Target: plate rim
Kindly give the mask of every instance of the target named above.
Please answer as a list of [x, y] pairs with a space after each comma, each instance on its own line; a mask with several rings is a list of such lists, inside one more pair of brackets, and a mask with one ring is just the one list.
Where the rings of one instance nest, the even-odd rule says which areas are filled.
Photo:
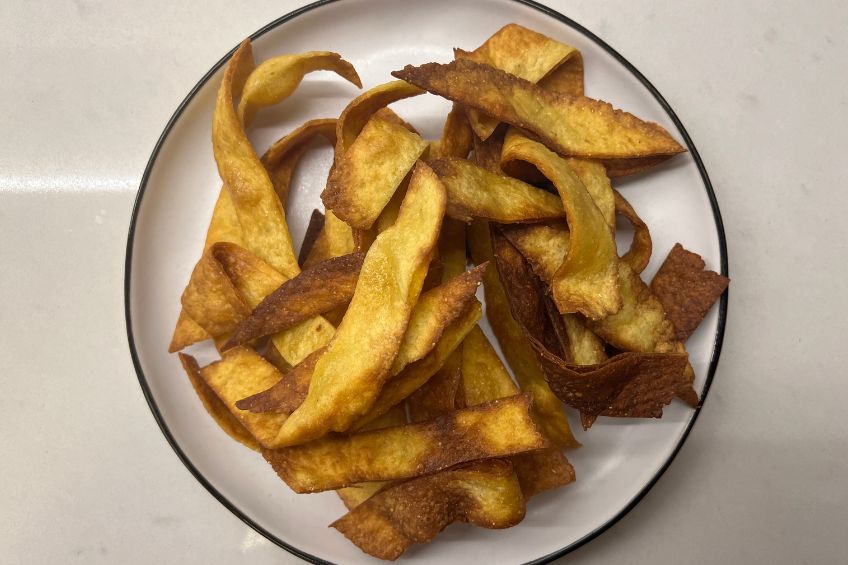
[[[171, 432], [158, 407], [144, 373], [134, 339], [130, 303], [132, 259], [137, 220], [150, 176], [162, 146], [179, 118], [198, 92], [229, 59], [239, 45], [236, 45], [204, 74], [180, 103], [166, 124], [152, 151], [142, 176], [133, 206], [128, 232], [124, 271], [124, 311], [129, 349], [135, 371], [146, 401], [161, 432], [179, 459], [198, 482], [220, 503], [249, 527], [279, 547], [308, 562], [322, 564], [332, 563], [302, 550], [271, 533], [251, 518], [215, 488], [185, 454]], [[652, 83], [629, 61], [601, 38], [574, 20], [551, 8], [534, 0], [509, 0], [527, 6], [555, 19], [587, 37], [619, 62], [647, 89], [673, 122], [695, 163], [706, 190], [717, 231], [720, 257], [720, 274], [729, 277], [727, 244], [721, 212], [708, 174], [698, 151], [681, 121], [669, 104]], [[724, 338], [729, 297], [729, 291], [725, 290], [720, 298], [716, 333], [706, 378], [700, 400], [675, 447], [655, 474], [624, 507], [611, 518], [579, 539], [555, 551], [525, 563], [532, 565], [548, 563], [573, 551], [600, 536], [633, 509], [660, 479], [676, 457], [689, 435], [705, 402], [718, 366]], [[317, 0], [289, 12], [263, 26], [249, 36], [252, 41], [305, 13], [341, 0]]]

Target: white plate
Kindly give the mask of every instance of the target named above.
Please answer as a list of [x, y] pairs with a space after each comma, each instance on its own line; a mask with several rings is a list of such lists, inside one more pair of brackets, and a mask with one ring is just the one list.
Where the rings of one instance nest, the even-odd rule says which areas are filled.
[[[151, 157], [139, 191], [129, 235], [126, 269], [126, 316], [131, 351], [143, 391], [165, 436], [186, 466], [220, 502], [269, 539], [306, 559], [347, 563], [372, 561], [327, 524], [345, 513], [335, 494], [295, 495], [282, 483], [261, 457], [229, 439], [204, 412], [181, 370], [177, 357], [166, 352], [180, 305], [180, 294], [198, 257], [220, 183], [212, 156], [210, 128], [215, 93], [220, 81], [223, 58], [192, 90], [167, 125]], [[402, 2], [391, 0], [364, 0], [356, 2], [317, 3], [281, 18], [253, 35], [257, 61], [276, 54], [314, 50], [336, 50], [357, 67], [366, 88], [391, 80], [390, 72], [409, 64], [452, 60], [452, 46], [472, 49], [507, 22], [516, 22], [578, 47], [585, 57], [587, 94], [661, 124], [688, 146], [689, 152], [649, 174], [617, 183], [653, 231], [654, 257], [645, 275], [649, 280], [675, 241], [703, 255], [709, 268], [727, 273], [724, 239], [717, 204], [695, 148], [670, 108], [643, 76], [601, 40], [563, 16], [537, 4], [506, 0]], [[636, 421], [601, 418], [588, 433], [575, 432], [584, 447], [569, 454], [578, 478], [575, 484], [531, 499], [524, 522], [505, 531], [490, 531], [461, 524], [452, 525], [432, 543], [408, 551], [405, 561], [509, 563], [552, 559], [595, 537], [628, 511], [654, 483], [674, 457], [698, 414], [675, 400], [661, 420]], [[276, 109], [262, 112], [250, 136], [260, 150], [310, 117], [334, 117], [358, 91], [328, 72], [309, 75], [294, 96]], [[301, 240], [312, 208], [321, 207], [319, 197], [331, 156], [329, 150], [309, 153], [296, 177], [287, 217], [295, 242]], [[705, 394], [717, 363], [724, 325], [726, 294], [687, 344], [697, 376], [695, 388]], [[394, 105], [395, 109], [430, 138], [436, 138], [449, 105], [430, 95]]]

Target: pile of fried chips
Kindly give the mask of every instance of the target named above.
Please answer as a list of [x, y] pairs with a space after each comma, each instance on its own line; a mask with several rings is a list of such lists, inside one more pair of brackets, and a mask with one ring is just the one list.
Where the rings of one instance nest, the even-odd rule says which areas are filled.
[[[335, 489], [350, 511], [331, 524], [367, 554], [394, 560], [413, 544], [428, 542], [451, 522], [464, 521], [485, 528], [508, 528], [523, 520], [530, 496], [574, 482], [575, 473], [562, 450], [578, 448], [563, 406], [577, 410], [585, 430], [600, 416], [657, 418], [676, 395], [694, 406], [698, 401], [684, 343], [729, 283], [678, 244], [649, 286], [640, 277], [653, 252], [649, 229], [609, 179], [648, 169], [685, 150], [663, 128], [583, 95], [583, 58], [577, 49], [512, 23], [471, 53], [456, 49], [454, 62], [431, 63], [394, 72], [396, 78], [353, 99], [337, 119], [312, 119], [282, 138], [259, 156], [245, 132], [261, 108], [284, 102], [308, 73], [327, 69], [361, 88], [354, 66], [331, 51], [278, 56], [255, 66], [249, 40], [232, 55], [220, 86], [213, 118], [213, 148], [222, 184], [201, 256], [181, 297], [182, 308], [169, 350], [173, 352], [212, 338], [221, 359], [202, 368], [192, 356], [180, 352], [181, 362], [201, 402], [227, 435], [260, 453], [289, 488], [301, 494]], [[322, 196], [325, 212], [315, 210], [298, 256], [286, 224], [286, 205], [296, 164], [317, 138], [326, 140], [336, 152]], [[429, 92], [454, 101], [440, 140], [426, 140], [387, 106]], [[620, 257], [615, 244], [616, 216], [621, 214], [636, 230], [631, 248]], [[483, 312], [475, 292], [483, 282], [487, 317], [510, 369], [478, 324]]]

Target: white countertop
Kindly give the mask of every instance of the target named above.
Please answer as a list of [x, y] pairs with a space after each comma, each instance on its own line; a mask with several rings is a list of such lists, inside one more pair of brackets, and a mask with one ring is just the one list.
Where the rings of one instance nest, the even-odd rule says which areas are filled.
[[[128, 221], [140, 176], [160, 132], [177, 105], [206, 70], [243, 37], [301, 3], [288, 1], [226, 2], [26, 2], [9, 0], [0, 4], [0, 49], [4, 79], [0, 88], [0, 344], [0, 383], [6, 404], [0, 415], [0, 542], [3, 563], [290, 563], [298, 560], [257, 535], [211, 497], [180, 463], [162, 436], [144, 400], [129, 357], [123, 315], [123, 268]], [[848, 195], [843, 164], [848, 141], [847, 8], [841, 3], [782, 2], [768, 7], [758, 2], [660, 3], [650, 0], [605, 3], [553, 0], [547, 3], [600, 35], [645, 74], [670, 102], [694, 139], [712, 179], [725, 222], [732, 280], [727, 330], [721, 360], [706, 406], [675, 462], [642, 502], [604, 535], [561, 560], [565, 563], [835, 563], [848, 554], [848, 426], [843, 399], [848, 392], [845, 295]]]

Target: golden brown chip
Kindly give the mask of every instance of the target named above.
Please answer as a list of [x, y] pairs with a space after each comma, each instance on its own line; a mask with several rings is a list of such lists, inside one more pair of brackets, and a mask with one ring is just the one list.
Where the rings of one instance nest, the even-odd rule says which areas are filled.
[[374, 114], [383, 108], [394, 102], [422, 94], [424, 91], [411, 85], [404, 81], [391, 81], [368, 90], [350, 102], [340, 115], [337, 124], [337, 136], [336, 159], [340, 159], [346, 152]]
[[454, 104], [446, 119], [440, 140], [436, 145], [436, 150], [431, 149], [430, 154], [431, 158], [442, 158], [451, 157], [466, 158], [471, 150], [473, 145], [472, 138], [473, 134], [467, 118], [465, 109], [461, 105]]
[[617, 311], [621, 306], [621, 300], [617, 286], [617, 269], [618, 258], [615, 240], [612, 231], [588, 191], [564, 160], [540, 144], [521, 136], [508, 133], [502, 153], [512, 160], [519, 160], [532, 163], [552, 182], [560, 194], [566, 213], [570, 234], [568, 251], [550, 283], [552, 296], [561, 313], [579, 312], [593, 319], [602, 318]]
[[[463, 330], [479, 318], [479, 303], [476, 307], [476, 315], [468, 311], [467, 304], [475, 301], [474, 297], [484, 266], [481, 266], [423, 294], [413, 309], [410, 320], [391, 368], [391, 375], [399, 380], [395, 385], [387, 386], [368, 415], [369, 422], [402, 400], [422, 383], [419, 379], [430, 377], [464, 336]], [[272, 411], [290, 413], [302, 403], [306, 396], [318, 356], [314, 353], [292, 370], [293, 376], [289, 374], [273, 387], [238, 403], [239, 408], [257, 412]], [[405, 396], [395, 399], [390, 392], [403, 384], [410, 388], [412, 381], [419, 384], [406, 392]], [[425, 362], [416, 365], [408, 374], [403, 372], [407, 366], [427, 357], [433, 350], [437, 351]], [[424, 376], [426, 370], [432, 371]]]
[[677, 338], [684, 342], [694, 332], [712, 305], [726, 289], [730, 280], [715, 272], [705, 269], [705, 263], [700, 256], [683, 248], [678, 242], [672, 249], [652, 281], [650, 287], [661, 303], [669, 319], [675, 327]]
[[263, 454], [283, 480], [296, 492], [319, 492], [366, 481], [403, 479], [428, 474], [467, 462], [512, 455], [546, 447], [547, 443], [537, 430], [529, 414], [529, 398], [523, 394], [456, 411], [430, 421], [345, 435], [331, 435], [305, 444], [278, 449], [264, 449]]
[[569, 231], [564, 222], [552, 222], [530, 225], [518, 225], [502, 226], [500, 230], [528, 261], [536, 275], [549, 285], [553, 281], [557, 270], [562, 263], [568, 251], [570, 239]]
[[411, 394], [422, 386], [441, 368], [450, 356], [462, 342], [464, 338], [481, 317], [482, 311], [479, 301], [473, 299], [456, 320], [447, 327], [434, 348], [424, 357], [418, 361], [407, 366], [387, 382], [367, 414], [353, 425], [351, 429], [360, 429], [405, 399]]
[[484, 461], [386, 487], [331, 525], [343, 534], [367, 554], [383, 559], [394, 560], [415, 543], [427, 543], [452, 522], [467, 522], [483, 528], [496, 529], [511, 527], [523, 519], [525, 511], [524, 499], [510, 463], [503, 461]]
[[212, 336], [198, 324], [186, 313], [182, 308], [168, 349], [168, 353], [173, 353], [181, 350], [193, 344], [207, 339], [211, 339]]
[[293, 93], [307, 73], [322, 70], [332, 71], [358, 87], [362, 87], [360, 79], [354, 67], [337, 53], [325, 51], [315, 51], [298, 54], [282, 55], [263, 61], [247, 78], [238, 107], [238, 117], [246, 126], [252, 122], [258, 108], [274, 105], [289, 97]]
[[615, 191], [615, 209], [616, 213], [626, 217], [633, 226], [635, 231], [630, 248], [620, 259], [627, 263], [635, 273], [640, 273], [648, 266], [652, 252], [652, 241], [648, 227], [641, 219], [626, 199], [617, 191]]
[[674, 155], [662, 155], [660, 156], [635, 158], [629, 159], [602, 159], [601, 162], [606, 168], [607, 174], [610, 178], [619, 178], [625, 176], [639, 173], [656, 166], [664, 162]]
[[604, 342], [587, 327], [584, 321], [579, 315], [571, 314], [566, 314], [561, 317], [568, 341], [565, 347], [566, 357], [570, 362], [576, 365], [591, 365], [601, 363], [607, 359]]
[[[583, 95], [583, 65], [581, 53], [575, 48], [513, 23], [505, 26], [493, 35], [482, 45], [470, 53], [455, 50], [456, 58], [467, 58], [475, 62], [489, 65], [533, 83], [539, 83], [546, 89], [567, 94]], [[476, 134], [483, 140], [487, 139], [498, 125], [498, 121], [472, 108], [469, 112], [469, 119]]]
[[[574, 448], [580, 446], [572, 433], [561, 403], [547, 385], [544, 374], [537, 358], [522, 330], [511, 315], [508, 301], [495, 269], [489, 269], [484, 275], [484, 288], [487, 306], [486, 314], [503, 352], [513, 371], [522, 391], [531, 393], [533, 398], [532, 414], [543, 434], [557, 446]], [[472, 258], [477, 263], [494, 260], [488, 223], [477, 220], [473, 222], [468, 232], [469, 246]]]
[[269, 176], [246, 135], [233, 104], [236, 93], [233, 87], [237, 77], [245, 75], [254, 67], [250, 40], [245, 40], [234, 53], [227, 66], [217, 97], [212, 127], [213, 150], [220, 175], [230, 193], [242, 230], [246, 247], [278, 271], [288, 277], [296, 276], [300, 269], [296, 259], [282, 207]]
[[207, 232], [204, 248], [204, 252], [217, 242], [230, 242], [245, 247], [243, 231], [241, 227], [235, 207], [229, 192], [223, 185], [220, 190], [218, 198], [216, 202]]
[[372, 117], [343, 155], [337, 160], [321, 198], [326, 208], [353, 228], [364, 230], [370, 229], [401, 183], [425, 149], [426, 142], [402, 126], [383, 120], [378, 117]]
[[[462, 353], [462, 384], [463, 394], [467, 405], [472, 406], [493, 400], [518, 394], [518, 390], [494, 349], [479, 326], [475, 326], [463, 342]], [[528, 499], [538, 493], [563, 486], [575, 480], [574, 470], [560, 449], [551, 448], [534, 452], [517, 455], [510, 458], [522, 489], [524, 497]]]
[[608, 103], [580, 96], [571, 96], [553, 92], [490, 66], [476, 63], [467, 59], [458, 59], [448, 64], [427, 63], [418, 67], [409, 65], [391, 75], [453, 101], [479, 110], [499, 120], [531, 132], [562, 155], [594, 159], [627, 158], [677, 154], [685, 150], [662, 127], [655, 123], [643, 121], [629, 113], [615, 109]]
[[507, 128], [506, 124], [502, 124], [485, 141], [481, 140], [475, 135], [473, 136], [474, 152], [474, 159], [477, 164], [492, 173], [502, 174], [503, 172], [500, 166], [500, 160], [504, 138]]
[[446, 198], [444, 188], [434, 173], [422, 162], [416, 166], [397, 220], [393, 226], [379, 235], [369, 250], [362, 268], [352, 301], [328, 348], [316, 366], [307, 398], [280, 429], [276, 443], [278, 447], [297, 444], [318, 438], [330, 431], [344, 431], [357, 419], [368, 411], [388, 377], [420, 289], [441, 226]]
[[224, 353], [221, 360], [201, 369], [200, 374], [204, 381], [241, 424], [263, 446], [267, 446], [276, 434], [286, 417], [281, 414], [256, 414], [238, 409], [235, 405], [238, 400], [268, 388], [279, 380], [282, 376], [277, 369], [251, 349], [239, 346]]
[[349, 302], [352, 296], [364, 258], [364, 254], [355, 253], [326, 261], [302, 272], [297, 276], [285, 282], [274, 291], [266, 296], [245, 320], [240, 323], [223, 349], [247, 343], [258, 338], [291, 328], [299, 323]]
[[259, 451], [259, 445], [256, 440], [251, 434], [234, 415], [202, 378], [199, 365], [194, 357], [180, 353], [179, 358], [192, 386], [202, 403], [205, 409], [222, 430], [235, 440], [253, 450]]
[[182, 306], [187, 316], [212, 336], [219, 336], [233, 331], [239, 322], [249, 314], [249, 306], [242, 298], [215, 256], [214, 246], [205, 252], [194, 268], [188, 284], [181, 297]]
[[312, 213], [310, 220], [307, 226], [298, 256], [298, 261], [304, 269], [306, 268], [304, 264], [311, 251], [312, 248], [323, 229], [325, 218], [323, 213], [316, 209]]
[[260, 160], [268, 172], [276, 193], [284, 208], [287, 201], [292, 177], [296, 166], [311, 142], [318, 136], [322, 137], [330, 143], [335, 145], [335, 135], [336, 119], [316, 119], [308, 121], [273, 144], [263, 155]]
[[581, 159], [570, 158], [565, 160], [571, 170], [576, 174], [598, 208], [607, 224], [614, 233], [615, 229], [615, 223], [616, 203], [612, 187], [604, 166], [600, 162]]
[[330, 211], [325, 211], [324, 226], [303, 263], [303, 268], [308, 268], [329, 259], [352, 253], [355, 248], [352, 230], [346, 223], [339, 219]]
[[447, 158], [429, 162], [445, 185], [448, 195], [447, 213], [450, 217], [469, 223], [475, 217], [502, 223], [528, 223], [564, 217], [565, 213], [561, 200], [555, 195], [515, 179], [495, 174], [464, 159], [456, 158]]
[[[217, 243], [210, 250], [219, 262], [241, 297], [251, 309], [257, 307], [264, 298], [273, 292], [287, 279], [250, 252], [236, 245], [227, 243]], [[273, 335], [271, 341], [286, 362], [291, 366], [295, 366], [311, 353], [327, 344], [334, 331], [333, 326], [320, 316], [315, 316], [288, 329]]]
[[462, 354], [462, 344], [459, 344], [447, 359], [444, 364], [427, 382], [407, 398], [411, 422], [418, 422], [428, 420], [452, 411], [456, 408], [456, 396], [462, 380], [461, 368]]

